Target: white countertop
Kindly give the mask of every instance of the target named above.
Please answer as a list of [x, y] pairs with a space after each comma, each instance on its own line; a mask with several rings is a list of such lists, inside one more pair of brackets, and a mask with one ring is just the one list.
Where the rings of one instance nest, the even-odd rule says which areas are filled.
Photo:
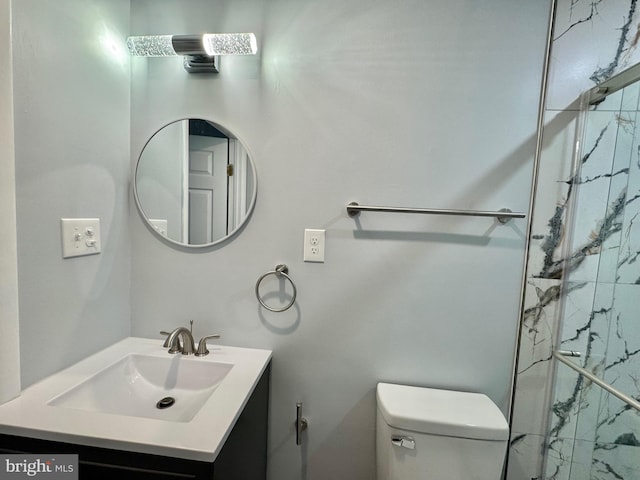
[[234, 364], [231, 370], [191, 421], [179, 422], [87, 411], [48, 405], [51, 399], [82, 382], [97, 372], [131, 353], [149, 355], [168, 356], [167, 349], [162, 347], [163, 340], [129, 337], [23, 390], [19, 397], [0, 406], [0, 433], [63, 442], [210, 462], [214, 461], [271, 358], [272, 351], [215, 345], [209, 344], [210, 354], [197, 360]]

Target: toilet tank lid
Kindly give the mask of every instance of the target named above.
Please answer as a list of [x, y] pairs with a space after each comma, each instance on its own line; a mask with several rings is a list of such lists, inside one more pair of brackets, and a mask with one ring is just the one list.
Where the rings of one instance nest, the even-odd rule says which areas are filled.
[[508, 439], [509, 432], [508, 425], [502, 413], [494, 403], [484, 394], [453, 391], [383, 383], [377, 385], [377, 400], [378, 408], [387, 424], [396, 428], [431, 434], [476, 439], [503, 441]]

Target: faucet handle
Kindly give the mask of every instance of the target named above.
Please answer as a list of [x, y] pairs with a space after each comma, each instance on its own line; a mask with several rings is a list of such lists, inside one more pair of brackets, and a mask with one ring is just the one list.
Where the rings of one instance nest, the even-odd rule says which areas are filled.
[[206, 343], [207, 339], [220, 338], [220, 334], [212, 334], [214, 335], [209, 335], [201, 338], [198, 344], [197, 350], [195, 354], [197, 356], [205, 356], [209, 354], [210, 353], [208, 349], [207, 348]]

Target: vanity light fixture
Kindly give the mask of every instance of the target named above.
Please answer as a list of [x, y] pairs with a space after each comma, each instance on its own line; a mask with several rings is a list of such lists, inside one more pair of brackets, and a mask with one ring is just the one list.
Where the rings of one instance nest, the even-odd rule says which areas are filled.
[[170, 35], [136, 36], [128, 37], [127, 46], [133, 56], [158, 57], [184, 55], [184, 68], [190, 73], [218, 73], [218, 66], [217, 55], [251, 55], [257, 52], [256, 36], [252, 33], [236, 33], [214, 34], [207, 34], [198, 35]]

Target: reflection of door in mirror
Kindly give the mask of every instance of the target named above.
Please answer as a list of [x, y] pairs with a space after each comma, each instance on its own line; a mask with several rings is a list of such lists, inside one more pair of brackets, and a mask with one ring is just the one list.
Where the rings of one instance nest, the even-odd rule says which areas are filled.
[[225, 138], [195, 135], [189, 135], [189, 144], [188, 226], [188, 244], [206, 244], [227, 235], [227, 168], [229, 161], [229, 140]]
[[228, 186], [229, 191], [228, 230], [229, 232], [233, 231], [244, 222], [251, 207], [251, 200], [256, 187], [247, 151], [237, 139], [229, 139], [229, 162], [232, 168]]

